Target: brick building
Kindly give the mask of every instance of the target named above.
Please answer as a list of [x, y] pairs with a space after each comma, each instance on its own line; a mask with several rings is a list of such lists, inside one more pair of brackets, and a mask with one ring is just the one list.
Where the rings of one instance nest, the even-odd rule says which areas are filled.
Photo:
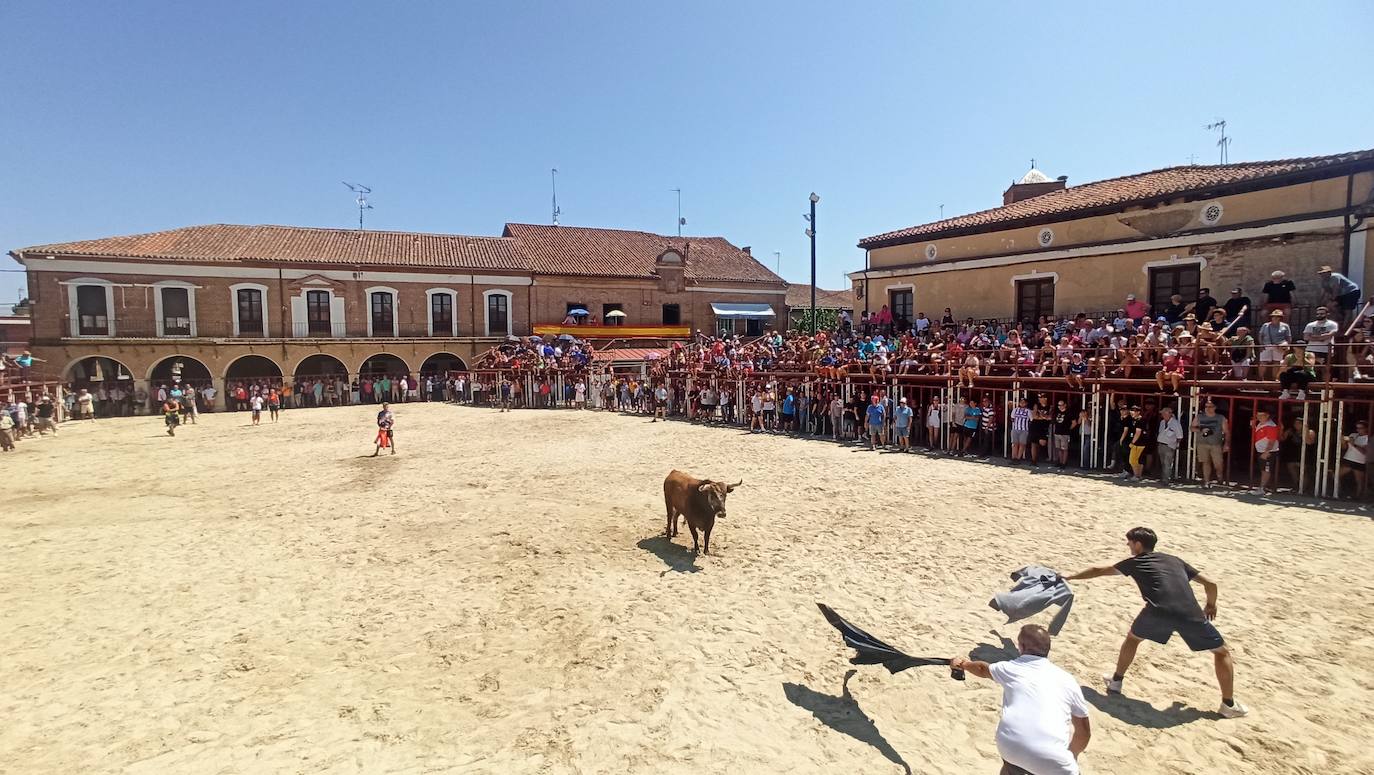
[[1235, 286], [1257, 303], [1271, 271], [1284, 270], [1297, 285], [1295, 301], [1304, 312], [1320, 301], [1317, 268], [1328, 264], [1365, 288], [1374, 276], [1374, 240], [1367, 239], [1374, 208], [1374, 149], [1327, 156], [1271, 161], [1176, 167], [1073, 186], [1033, 170], [1002, 193], [1003, 206], [864, 238], [857, 244], [868, 252], [867, 268], [850, 274], [861, 310], [876, 311], [884, 304], [908, 320], [918, 311], [938, 319], [946, 306], [957, 316], [1035, 321], [1039, 316], [1113, 312], [1122, 306], [1128, 293], [1160, 310], [1174, 292], [1192, 301], [1202, 286], [1223, 302]]
[[692, 329], [757, 328], [783, 308], [785, 283], [743, 250], [718, 237], [678, 238], [633, 231], [508, 224], [502, 237], [221, 224], [24, 248], [10, 253], [26, 270], [32, 306], [33, 354], [46, 360], [52, 375], [76, 382], [114, 380], [136, 389], [170, 378], [175, 363], [184, 379], [223, 386], [226, 379], [334, 373], [423, 373], [465, 368], [475, 356], [512, 335], [527, 335], [537, 328], [558, 328], [574, 306], [589, 311], [577, 333], [586, 339], [686, 337]]

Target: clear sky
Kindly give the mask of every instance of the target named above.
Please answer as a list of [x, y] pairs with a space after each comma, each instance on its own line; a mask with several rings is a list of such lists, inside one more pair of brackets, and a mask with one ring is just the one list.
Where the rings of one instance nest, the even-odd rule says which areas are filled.
[[[373, 186], [369, 228], [498, 235], [504, 221], [548, 222], [551, 167], [557, 167], [562, 223], [674, 233], [678, 187], [689, 234], [722, 235], [771, 263], [778, 250], [787, 280], [806, 281], [808, 249], [802, 217], [812, 190], [819, 194], [819, 284], [840, 288], [843, 272], [863, 267], [860, 237], [951, 215], [998, 205], [1003, 189], [1030, 165], [1077, 183], [1172, 165], [1216, 161], [1215, 135], [1202, 127], [1220, 116], [1228, 121], [1232, 161], [1314, 155], [1373, 147], [1374, 1], [1248, 2], [1055, 3], [730, 1], [718, 2], [245, 2], [209, 3], [7, 0], [0, 7], [5, 46], [0, 62], [0, 249], [218, 222], [349, 227], [357, 215], [343, 179]], [[0, 301], [15, 301], [23, 274], [0, 272]]]

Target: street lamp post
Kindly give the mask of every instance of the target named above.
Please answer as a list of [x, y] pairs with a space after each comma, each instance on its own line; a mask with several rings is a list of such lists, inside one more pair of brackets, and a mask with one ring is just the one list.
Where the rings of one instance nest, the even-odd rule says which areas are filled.
[[807, 217], [809, 225], [806, 233], [810, 240], [810, 331], [813, 336], [817, 331], [816, 314], [816, 206], [820, 199], [816, 193], [812, 192], [809, 197], [810, 205], [810, 211]]

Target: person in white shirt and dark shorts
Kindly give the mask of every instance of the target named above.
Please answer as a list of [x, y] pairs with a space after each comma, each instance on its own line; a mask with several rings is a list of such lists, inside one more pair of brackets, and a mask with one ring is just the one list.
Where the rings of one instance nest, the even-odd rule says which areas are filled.
[[951, 660], [951, 668], [994, 681], [1004, 688], [1001, 719], [996, 732], [996, 743], [1004, 764], [1000, 775], [1079, 775], [1077, 758], [1088, 745], [1091, 735], [1088, 706], [1078, 681], [1071, 675], [1048, 660], [1052, 636], [1040, 625], [1025, 625], [1018, 633], [1017, 646], [1021, 654], [1014, 660], [990, 663], [959, 658]]

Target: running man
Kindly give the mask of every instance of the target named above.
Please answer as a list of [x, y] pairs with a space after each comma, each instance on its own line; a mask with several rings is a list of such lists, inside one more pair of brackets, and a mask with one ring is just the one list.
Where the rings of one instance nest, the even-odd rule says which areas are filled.
[[394, 442], [394, 415], [389, 407], [389, 403], [383, 403], [376, 419], [378, 429], [375, 441], [374, 457], [378, 455], [383, 448], [389, 448], [392, 455], [396, 453]]
[[1016, 644], [1021, 655], [1012, 660], [990, 663], [955, 657], [949, 666], [978, 677], [993, 680], [1004, 688], [1001, 717], [996, 733], [996, 743], [1003, 762], [1002, 775], [1078, 775], [1077, 758], [1088, 745], [1091, 735], [1088, 706], [1078, 682], [1074, 677], [1048, 660], [1051, 643], [1049, 631], [1038, 625], [1025, 625], [1019, 632]]
[[[1104, 677], [1107, 693], [1122, 693], [1124, 676], [1131, 665], [1142, 639], [1165, 645], [1176, 631], [1192, 651], [1212, 651], [1222, 701], [1218, 713], [1225, 718], [1238, 718], [1249, 713], [1245, 706], [1233, 700], [1234, 664], [1223, 638], [1212, 623], [1217, 614], [1217, 584], [1204, 576], [1180, 558], [1156, 551], [1157, 537], [1152, 529], [1136, 526], [1125, 535], [1132, 556], [1114, 565], [1094, 567], [1063, 578], [1068, 581], [1086, 579], [1119, 574], [1131, 577], [1137, 584], [1146, 604], [1134, 621], [1121, 647], [1115, 673]], [[1188, 582], [1200, 583], [1206, 593], [1206, 604], [1200, 607]]]

